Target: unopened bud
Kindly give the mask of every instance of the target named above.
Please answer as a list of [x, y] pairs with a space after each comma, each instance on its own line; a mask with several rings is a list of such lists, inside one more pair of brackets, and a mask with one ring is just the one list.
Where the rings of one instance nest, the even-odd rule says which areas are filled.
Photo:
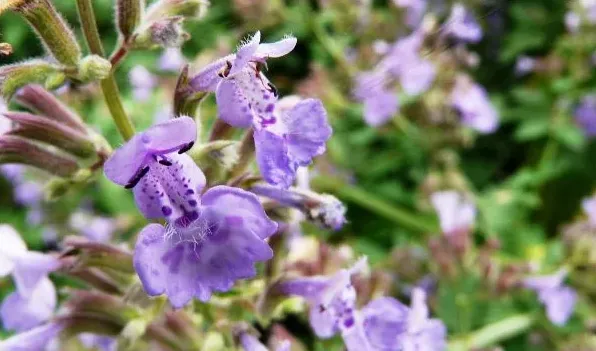
[[11, 45], [9, 43], [5, 43], [4, 42], [0, 43], [0, 55], [4, 55], [6, 56], [12, 54], [13, 50]]
[[335, 230], [341, 229], [346, 222], [346, 216], [345, 218], [346, 208], [342, 202], [332, 195], [326, 194], [320, 195], [320, 200], [319, 206], [316, 206], [310, 209], [307, 213], [308, 218], [320, 226], [324, 228]]
[[14, 135], [43, 142], [54, 146], [77, 156], [85, 158], [95, 154], [95, 148], [93, 143], [89, 136], [49, 118], [23, 112], [7, 112], [3, 115], [14, 122], [17, 126], [7, 133], [9, 135]]
[[134, 38], [133, 46], [139, 48], [152, 48], [156, 46], [163, 47], [179, 47], [190, 38], [190, 35], [183, 30], [182, 23], [184, 18], [180, 16], [176, 16], [159, 20], [152, 23], [143, 31]]
[[71, 29], [56, 10], [51, 1], [47, 0], [22, 0], [18, 1], [10, 1], [5, 5], [0, 5], [0, 13], [5, 9], [9, 9], [18, 13], [24, 17], [35, 30], [48, 50], [58, 62], [68, 66], [76, 66], [81, 56], [81, 50]]
[[[176, 85], [174, 96], [174, 102], [173, 107], [175, 116], [183, 115], [194, 116], [199, 105], [203, 99], [207, 96], [208, 92], [195, 92], [190, 85], [189, 72], [189, 65], [185, 65], [182, 69]], [[217, 119], [216, 123], [221, 120]]]
[[58, 122], [66, 125], [80, 132], [87, 134], [87, 130], [85, 125], [81, 118], [53, 95], [53, 94], [43, 88], [42, 86], [32, 84], [24, 87], [16, 93], [16, 99], [18, 103], [40, 115], [42, 115]]
[[125, 42], [131, 37], [140, 23], [143, 11], [145, 7], [145, 0], [118, 0], [116, 6], [116, 15], [117, 27]]
[[0, 67], [0, 90], [3, 97], [8, 101], [16, 91], [25, 85], [32, 83], [46, 83], [47, 80], [50, 79], [52, 74], [58, 73], [62, 72], [59, 67], [43, 60], [32, 60], [26, 62], [10, 65]]
[[109, 60], [107, 60], [97, 55], [90, 55], [82, 59], [79, 63], [79, 73], [83, 81], [88, 81], [101, 80], [106, 78], [109, 76], [112, 66]]
[[18, 136], [8, 135], [2, 135], [0, 138], [0, 164], [7, 163], [17, 163], [30, 165], [62, 177], [68, 177], [75, 173], [79, 167], [74, 159], [54, 152], [42, 147], [27, 139]]
[[49, 90], [54, 90], [60, 87], [65, 83], [66, 79], [67, 78], [65, 73], [63, 72], [53, 72], [48, 75], [44, 82], [44, 87]]
[[[147, 322], [142, 318], [132, 320], [126, 325], [122, 331], [121, 335], [124, 340], [122, 340], [127, 346], [131, 346], [135, 344], [138, 339], [144, 335], [147, 328]], [[120, 346], [124, 346], [124, 349], [127, 349], [127, 347], [123, 345]]]
[[72, 183], [69, 179], [59, 178], [52, 178], [45, 186], [45, 199], [48, 201], [54, 201], [65, 195], [72, 187]]

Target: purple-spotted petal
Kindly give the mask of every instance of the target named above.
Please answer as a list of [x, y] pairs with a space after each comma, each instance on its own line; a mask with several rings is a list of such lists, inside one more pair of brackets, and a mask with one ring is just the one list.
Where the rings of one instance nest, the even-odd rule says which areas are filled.
[[194, 220], [198, 215], [198, 206], [200, 202], [200, 194], [206, 183], [205, 176], [189, 155], [174, 153], [166, 156], [171, 165], [166, 165], [153, 161], [148, 165], [149, 171], [133, 189], [135, 200], [139, 209], [144, 216], [150, 219], [157, 218], [165, 218], [172, 222], [183, 217], [188, 217]]
[[5, 340], [0, 341], [0, 350], [5, 351], [41, 351], [46, 350], [46, 346], [55, 338], [59, 335], [64, 328], [64, 325], [60, 323], [50, 323], [13, 336]]
[[254, 55], [256, 57], [262, 59], [266, 59], [271, 57], [275, 58], [284, 56], [291, 52], [295, 47], [297, 43], [297, 39], [290, 36], [283, 39], [274, 43], [264, 43], [259, 45]]
[[3, 245], [0, 245], [0, 277], [2, 277], [12, 273], [15, 267], [15, 258], [22, 254], [26, 253], [27, 249], [25, 243], [17, 231], [11, 225], [2, 224], [0, 227], [0, 241]]
[[150, 161], [154, 155], [164, 155], [175, 151], [195, 141], [197, 133], [196, 125], [193, 119], [189, 117], [185, 116], [169, 120], [151, 127], [145, 131], [136, 135], [113, 153], [111, 157], [107, 160], [104, 166], [104, 171], [107, 177], [115, 183], [124, 186], [130, 181], [144, 164]]
[[248, 63], [253, 59], [253, 56], [258, 49], [261, 37], [260, 31], [257, 31], [252, 37], [252, 38], [239, 48], [237, 52], [228, 76], [233, 76], [245, 68]]
[[232, 126], [239, 128], [246, 128], [250, 127], [254, 119], [254, 115], [250, 101], [245, 92], [236, 79], [227, 79], [221, 81], [217, 88], [216, 95], [216, 99], [218, 107], [218, 117]]
[[309, 321], [312, 328], [317, 337], [322, 338], [329, 338], [336, 334], [339, 330], [338, 323], [338, 318], [333, 315], [332, 311], [324, 309], [324, 308], [318, 305], [312, 305], [309, 311]]
[[58, 269], [61, 265], [60, 260], [50, 255], [44, 254], [37, 252], [29, 251], [20, 255], [19, 255], [15, 262], [16, 266], [13, 273], [13, 277], [15, 282], [16, 288], [19, 294], [24, 297], [29, 297], [40, 282], [50, 273]]
[[379, 351], [372, 346], [366, 334], [361, 316], [359, 312], [354, 312], [352, 316], [348, 321], [351, 327], [346, 328], [345, 325], [342, 331], [342, 338], [346, 347], [347, 351]]
[[283, 138], [266, 130], [254, 131], [254, 137], [256, 158], [259, 168], [263, 177], [268, 183], [286, 188], [291, 186], [294, 180], [298, 164], [292, 160], [288, 154], [288, 146]]
[[321, 101], [317, 99], [306, 99], [295, 105], [282, 119], [287, 129], [286, 136], [288, 144], [288, 150], [291, 156], [299, 165], [304, 166], [311, 163], [313, 157], [323, 154], [325, 151], [325, 144], [332, 134], [332, 130], [327, 120], [327, 114]]
[[203, 195], [201, 199], [203, 206], [207, 206], [216, 209], [222, 213], [231, 209], [235, 209], [236, 215], [242, 218], [243, 224], [248, 229], [264, 240], [275, 233], [278, 227], [277, 223], [269, 219], [257, 197], [253, 194], [244, 190], [237, 188], [225, 186], [217, 186], [210, 189]]
[[5, 298], [0, 307], [0, 315], [5, 329], [20, 332], [28, 330], [50, 319], [55, 309], [57, 300], [55, 287], [49, 278], [44, 277], [36, 286], [29, 297], [23, 297], [18, 292], [14, 292]]

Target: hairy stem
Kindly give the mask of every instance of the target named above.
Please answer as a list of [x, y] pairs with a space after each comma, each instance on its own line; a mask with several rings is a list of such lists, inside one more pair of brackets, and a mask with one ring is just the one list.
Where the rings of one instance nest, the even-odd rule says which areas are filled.
[[[104, 98], [109, 110], [120, 133], [124, 140], [129, 140], [135, 133], [133, 125], [125, 111], [121, 100], [119, 90], [112, 73], [100, 83]], [[105, 58], [104, 50], [100, 38], [92, 6], [91, 0], [77, 0], [77, 6], [80, 20], [87, 43], [89, 48], [92, 53]]]

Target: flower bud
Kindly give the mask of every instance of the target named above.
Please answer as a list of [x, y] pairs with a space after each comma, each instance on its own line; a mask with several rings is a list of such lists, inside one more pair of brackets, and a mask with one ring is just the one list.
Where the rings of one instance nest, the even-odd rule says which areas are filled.
[[86, 134], [88, 133], [85, 125], [81, 118], [53, 95], [42, 87], [38, 85], [31, 84], [24, 87], [16, 93], [16, 99], [19, 104], [39, 114]]
[[5, 5], [0, 5], [0, 14], [4, 9], [9, 9], [18, 13], [24, 17], [34, 29], [41, 39], [47, 49], [59, 63], [69, 66], [76, 66], [81, 56], [81, 50], [71, 29], [56, 10], [51, 1], [47, 0], [18, 0], [16, 1], [10, 1]]
[[125, 346], [124, 349], [129, 349], [129, 347], [133, 345], [145, 334], [147, 327], [147, 321], [143, 318], [137, 318], [139, 319], [134, 319], [128, 322], [122, 331], [121, 336], [123, 337], [123, 341], [128, 347]]
[[118, 29], [124, 40], [127, 41], [132, 35], [140, 23], [143, 11], [145, 7], [145, 0], [118, 0], [116, 4], [116, 20]]
[[68, 177], [75, 173], [79, 168], [76, 161], [69, 157], [53, 152], [47, 148], [43, 148], [31, 141], [22, 137], [10, 135], [2, 135], [0, 138], [0, 164], [5, 163], [18, 163], [30, 165], [62, 177]]
[[186, 18], [203, 18], [209, 5], [209, 0], [159, 0], [149, 7], [144, 18], [144, 22], [153, 22], [167, 17], [178, 16], [182, 16]]
[[44, 87], [49, 90], [54, 90], [60, 87], [65, 83], [66, 79], [67, 78], [65, 73], [63, 72], [51, 72], [47, 77], [44, 83]]
[[48, 79], [53, 80], [52, 74], [58, 73], [62, 72], [59, 67], [43, 60], [32, 60], [26, 62], [10, 65], [0, 67], [0, 91], [3, 97], [8, 101], [16, 91], [21, 87], [30, 83], [45, 83]]
[[190, 35], [182, 30], [182, 23], [184, 18], [180, 16], [176, 16], [159, 20], [152, 23], [135, 37], [132, 45], [136, 48], [152, 48], [156, 46], [167, 48], [170, 47], [179, 47], [190, 38]]
[[84, 158], [89, 157], [95, 154], [95, 148], [93, 143], [89, 136], [58, 122], [45, 117], [22, 112], [5, 112], [4, 116], [17, 124], [7, 135], [13, 135], [44, 142], [59, 148], [72, 154]]
[[[182, 69], [175, 88], [173, 109], [175, 116], [186, 115], [191, 116], [195, 116], [196, 111], [200, 103], [208, 94], [208, 92], [194, 92], [189, 83], [189, 65], [187, 65]], [[216, 123], [221, 120], [217, 119]]]
[[89, 55], [82, 59], [79, 63], [79, 73], [82, 80], [87, 81], [101, 80], [108, 77], [111, 71], [112, 66], [109, 60], [107, 60], [97, 55]]

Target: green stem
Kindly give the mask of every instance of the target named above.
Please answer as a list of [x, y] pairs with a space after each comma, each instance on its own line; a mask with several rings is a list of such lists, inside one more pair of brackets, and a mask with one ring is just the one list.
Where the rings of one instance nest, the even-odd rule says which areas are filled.
[[356, 73], [355, 69], [350, 65], [346, 59], [345, 55], [341, 48], [332, 40], [331, 40], [319, 18], [314, 15], [311, 21], [311, 28], [316, 38], [322, 46], [327, 52], [341, 68], [349, 78], [354, 77]]
[[405, 209], [394, 206], [356, 186], [346, 184], [341, 180], [325, 177], [318, 177], [312, 180], [312, 186], [316, 189], [331, 192], [346, 200], [351, 201], [388, 219], [405, 228], [422, 233], [438, 232], [438, 227], [436, 223], [430, 222], [428, 218], [414, 214]]
[[448, 351], [462, 351], [479, 348], [487, 347], [529, 330], [536, 320], [531, 314], [518, 314], [486, 326], [472, 333], [465, 337], [450, 341], [448, 347]]
[[[132, 123], [125, 111], [121, 100], [119, 90], [112, 72], [108, 78], [101, 81], [101, 87], [105, 101], [112, 116], [121, 135], [125, 140], [129, 140], [135, 133]], [[94, 54], [105, 57], [104, 50], [100, 38], [92, 5], [91, 0], [77, 0], [77, 6], [80, 20], [89, 50]]]

